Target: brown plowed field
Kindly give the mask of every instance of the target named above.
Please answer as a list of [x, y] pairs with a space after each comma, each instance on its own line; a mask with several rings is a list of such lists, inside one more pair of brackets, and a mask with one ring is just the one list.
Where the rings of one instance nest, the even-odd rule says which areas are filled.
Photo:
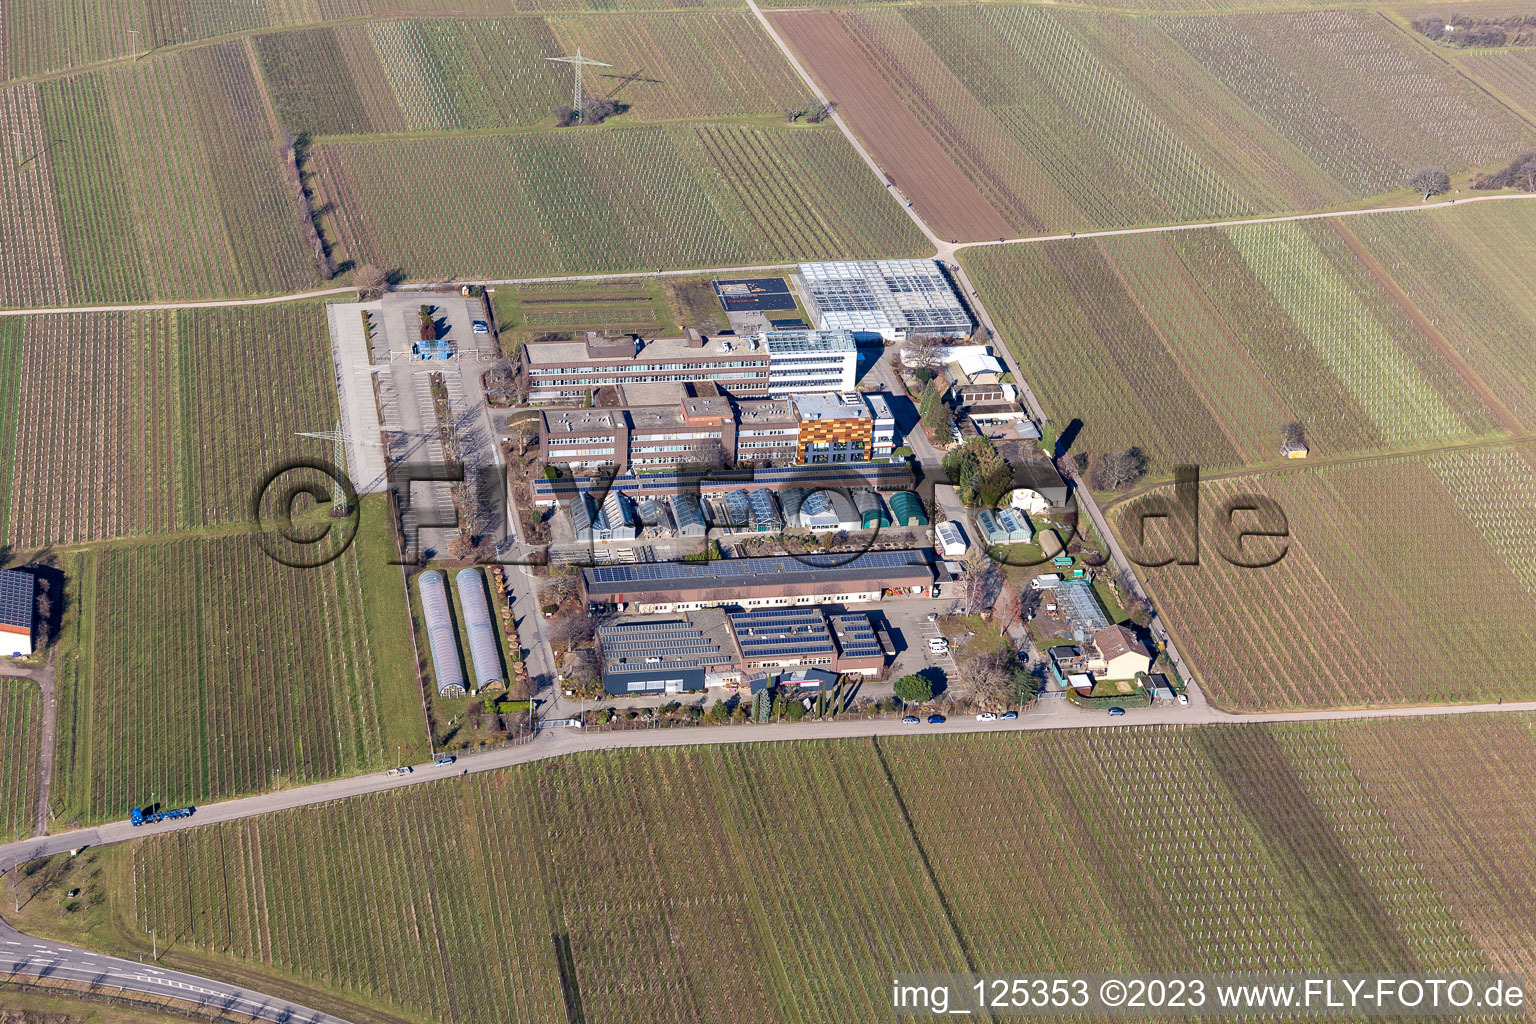
[[829, 11], [797, 10], [770, 14], [775, 25], [877, 161], [940, 237], [953, 240], [981, 240], [1015, 235], [1015, 230], [992, 206], [899, 97], [875, 63], [847, 31], [839, 15]]

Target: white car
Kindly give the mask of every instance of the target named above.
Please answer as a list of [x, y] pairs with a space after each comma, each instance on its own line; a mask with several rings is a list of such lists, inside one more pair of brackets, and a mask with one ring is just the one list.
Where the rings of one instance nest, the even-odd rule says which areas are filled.
[[941, 639], [935, 639], [929, 641], [930, 650], [935, 653], [947, 653], [948, 649], [948, 643]]
[[400, 766], [387, 770], [386, 775], [390, 777], [397, 777], [412, 774], [414, 769], [410, 766]]
[[987, 722], [996, 721], [998, 716], [994, 713], [984, 712], [976, 716], [977, 721]]
[[1178, 693], [1178, 699], [1179, 703], [1184, 706], [1188, 706], [1190, 702], [1187, 693]]
[[476, 334], [489, 334], [489, 325], [484, 320], [475, 320], [472, 324], [472, 332]]

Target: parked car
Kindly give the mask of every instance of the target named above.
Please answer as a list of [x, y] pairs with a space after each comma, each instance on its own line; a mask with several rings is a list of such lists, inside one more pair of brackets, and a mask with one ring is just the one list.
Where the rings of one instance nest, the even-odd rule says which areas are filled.
[[903, 717], [902, 722], [904, 724], [910, 725], [919, 724], [920, 720], [917, 716], [908, 715]]
[[940, 714], [932, 714], [927, 718], [928, 724], [942, 724], [946, 722], [945, 716]]
[[456, 756], [452, 755], [443, 755], [434, 761], [434, 766], [445, 766], [454, 764], [456, 761]]
[[1014, 711], [1006, 711], [1000, 715], [1001, 720], [1015, 720], [1019, 717], [1018, 712]]
[[976, 715], [976, 720], [985, 722], [996, 721], [998, 717], [995, 713], [985, 712]]
[[484, 320], [476, 320], [472, 322], [472, 331], [476, 334], [489, 334], [489, 325]]
[[414, 769], [410, 766], [400, 766], [390, 769], [386, 773], [388, 777], [395, 777], [404, 776], [412, 773]]
[[930, 612], [927, 616], [927, 621], [932, 622], [937, 622], [938, 618], [938, 613], [934, 612]]
[[1181, 705], [1188, 706], [1190, 702], [1187, 693], [1181, 693], [1178, 694], [1178, 700]]
[[1108, 710], [1108, 714], [1113, 717], [1118, 717], [1123, 716], [1127, 713], [1124, 707], [1112, 707]]

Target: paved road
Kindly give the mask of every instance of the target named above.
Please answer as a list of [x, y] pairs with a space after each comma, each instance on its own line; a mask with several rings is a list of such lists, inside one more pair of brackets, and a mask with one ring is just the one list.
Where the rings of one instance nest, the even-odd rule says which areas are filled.
[[379, 772], [205, 805], [191, 818], [136, 828], [123, 821], [0, 845], [0, 872], [25, 861], [79, 847], [109, 845], [129, 840], [412, 786], [572, 754], [609, 749], [766, 742], [961, 732], [1000, 732], [1207, 723], [1288, 722], [1399, 718], [1536, 710], [1536, 701], [1518, 703], [1233, 714], [1205, 705], [1150, 707], [1117, 718], [1080, 709], [1063, 700], [1046, 700], [1014, 721], [987, 723], [958, 718], [940, 727], [912, 728], [894, 720], [843, 720], [772, 725], [720, 725], [587, 733], [574, 729], [548, 730], [523, 743], [460, 758], [450, 767], [420, 766], [409, 776], [394, 778]]
[[193, 975], [90, 952], [67, 944], [35, 939], [18, 932], [0, 920], [0, 972], [9, 975], [20, 974], [86, 983], [109, 992], [114, 989], [185, 1000], [213, 1009], [233, 1012], [280, 1024], [348, 1024], [342, 1019], [281, 999]]

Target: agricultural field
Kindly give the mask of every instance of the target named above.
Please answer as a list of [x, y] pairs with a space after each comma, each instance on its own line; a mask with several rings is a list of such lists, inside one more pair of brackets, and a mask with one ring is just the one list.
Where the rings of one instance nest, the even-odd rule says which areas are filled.
[[316, 144], [312, 158], [322, 197], [334, 206], [327, 230], [344, 258], [400, 271], [412, 278], [455, 279], [782, 262], [798, 259], [920, 255], [925, 242], [838, 133], [827, 127], [753, 128], [721, 124], [621, 125], [591, 131]]
[[31, 834], [35, 822], [38, 773], [36, 768], [42, 700], [38, 686], [29, 679], [0, 676], [0, 843]]
[[630, 13], [580, 17], [531, 15], [485, 20], [415, 20], [383, 21], [263, 35], [256, 39], [264, 79], [285, 128], [318, 136], [375, 132], [510, 128], [552, 123], [552, 109], [570, 102], [571, 70], [544, 58], [571, 54], [577, 49], [614, 67], [587, 69], [587, 95], [606, 96], [628, 106], [627, 118], [640, 120], [769, 115], [804, 104], [805, 90], [755, 20], [743, 11], [694, 11], [659, 14]]
[[[55, 891], [85, 880], [87, 913], [65, 914], [60, 891], [37, 898], [19, 923], [30, 931], [135, 954], [154, 927], [169, 965], [212, 972], [225, 965], [262, 969], [308, 988], [306, 1001], [324, 1010], [346, 1004], [351, 1019], [489, 1020], [562, 1018], [614, 1021], [876, 1020], [887, 1016], [889, 971], [919, 965], [936, 971], [1099, 970], [1351, 970], [1530, 971], [1532, 865], [1519, 851], [1536, 821], [1521, 786], [1536, 766], [1536, 741], [1528, 715], [1290, 725], [1144, 728], [596, 752], [89, 852], [61, 869]], [[1131, 785], [1128, 765], [1178, 765], [1155, 785]], [[853, 874], [806, 869], [806, 864], [854, 864]], [[954, 807], [967, 808], [966, 828], [954, 828]], [[490, 879], [507, 898], [483, 898]], [[836, 972], [801, 968], [836, 961]], [[454, 955], [492, 947], [496, 956]]]
[[[1015, 339], [1014, 352], [1059, 429], [1080, 420], [1079, 450], [1090, 453], [1140, 446], [1160, 474], [1185, 461], [1209, 470], [1278, 461], [1281, 425], [1302, 422], [1314, 457], [1340, 457], [1526, 433], [1536, 425], [1530, 323], [1536, 312], [1536, 292], [1518, 268], [1536, 221], [1536, 203], [1513, 201], [1447, 208], [1432, 215], [1394, 214], [971, 250], [962, 257], [1005, 338]], [[1480, 301], [1464, 301], [1473, 287]]]
[[250, 500], [265, 473], [294, 458], [326, 456], [324, 443], [295, 437], [297, 431], [329, 430], [337, 418], [335, 383], [323, 306], [300, 304], [168, 312], [52, 314], [0, 322], [0, 381], [10, 384], [0, 406], [16, 444], [5, 446], [10, 465], [0, 461], [4, 538], [21, 549], [248, 520]]
[[4, 157], [0, 159], [0, 306], [22, 306], [53, 302], [66, 295], [64, 255], [56, 214], [53, 179], [47, 155], [48, 141], [45, 134], [38, 86], [29, 84], [0, 89], [0, 122], [7, 126]]
[[246, 0], [214, 3], [192, 0], [7, 0], [0, 22], [0, 81], [145, 53], [161, 47], [231, 34], [356, 18], [399, 15], [483, 16], [545, 11], [594, 12], [727, 8], [739, 6], [729, 0]]
[[977, 240], [1028, 233], [1221, 218], [1266, 211], [1322, 208], [1403, 188], [1410, 168], [1429, 162], [1453, 172], [1499, 162], [1536, 143], [1536, 128], [1477, 89], [1383, 18], [1369, 12], [1315, 12], [1151, 19], [994, 4], [938, 5], [776, 12], [774, 20], [884, 168], [944, 237]]
[[[46, 162], [57, 213], [65, 267], [64, 285], [44, 289], [41, 282], [0, 280], [0, 289], [8, 294], [26, 287], [54, 303], [195, 297], [295, 290], [318, 283], [317, 268], [304, 240], [304, 221], [283, 171], [276, 126], [269, 121], [244, 46], [230, 43], [148, 58], [140, 62], [44, 82], [38, 89], [45, 145], [37, 156]], [[46, 266], [53, 243], [45, 231], [23, 258]]]
[[377, 542], [377, 530], [320, 569], [287, 568], [270, 560], [249, 531], [107, 545], [74, 555], [67, 571], [80, 619], [65, 634], [60, 659], [59, 727], [53, 797], [61, 818], [89, 823], [123, 816], [129, 807], [155, 800], [172, 804], [201, 802], [372, 769], [427, 755], [419, 690], [409, 657], [409, 624], [399, 600], [399, 569], [386, 563], [393, 549]]
[[[1536, 639], [1528, 625], [1536, 614], [1536, 448], [1529, 443], [1463, 449], [1206, 481], [1201, 496], [1207, 530], [1197, 567], [1174, 564], [1144, 571], [1150, 591], [1211, 701], [1235, 710], [1461, 702], [1536, 698], [1536, 683], [1529, 671]], [[1251, 495], [1274, 500], [1287, 516], [1290, 537], [1283, 558], [1267, 568], [1234, 567], [1222, 555], [1221, 538], [1208, 535], [1226, 502]], [[1134, 538], [1135, 498], [1110, 516], [1122, 537]], [[1257, 541], [1244, 560], [1261, 551], [1275, 553], [1271, 542]], [[1139, 560], [1157, 562], [1167, 549], [1157, 546]]]
[[1502, 101], [1522, 113], [1529, 120], [1536, 121], [1536, 48], [1502, 48], [1483, 52], [1471, 49], [1446, 52], [1445, 57], [1471, 78], [1481, 84]]

